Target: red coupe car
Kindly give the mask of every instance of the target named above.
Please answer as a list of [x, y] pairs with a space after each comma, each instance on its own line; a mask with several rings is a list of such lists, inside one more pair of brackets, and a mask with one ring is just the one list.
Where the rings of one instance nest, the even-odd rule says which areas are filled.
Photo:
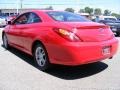
[[110, 27], [102, 24], [96, 23], [86, 19], [83, 17], [79, 15], [72, 13], [63, 11], [35, 10], [36, 11], [27, 12], [17, 17], [13, 22], [9, 21], [2, 34], [3, 44], [6, 49], [7, 49], [12, 46], [34, 57], [36, 63], [38, 67], [42, 70], [46, 70], [52, 64], [56, 64], [69, 65], [73, 66], [78, 65], [90, 63], [97, 62], [114, 56], [117, 50], [118, 46], [118, 41], [114, 36], [114, 35], [110, 29]]

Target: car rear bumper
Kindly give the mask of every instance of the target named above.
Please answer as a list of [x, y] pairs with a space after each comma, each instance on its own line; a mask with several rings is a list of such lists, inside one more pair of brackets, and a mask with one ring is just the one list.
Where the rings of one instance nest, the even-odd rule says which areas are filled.
[[[62, 44], [58, 46], [58, 45], [53, 47], [54, 49], [50, 51], [50, 54], [48, 50], [48, 54], [50, 58], [50, 62], [56, 64], [71, 65], [78, 65], [90, 63], [99, 61], [112, 57], [117, 51], [118, 45], [118, 41], [115, 37], [114, 39], [106, 41], [98, 42], [89, 42], [69, 43]], [[110, 47], [110, 54], [103, 55], [102, 51], [104, 47], [105, 47], [108, 46]]]

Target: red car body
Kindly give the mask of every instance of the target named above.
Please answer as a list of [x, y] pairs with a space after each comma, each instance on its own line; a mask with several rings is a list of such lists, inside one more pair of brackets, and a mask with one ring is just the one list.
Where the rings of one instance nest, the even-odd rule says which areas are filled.
[[[4, 32], [3, 30], [3, 35], [5, 32], [8, 39], [9, 45], [14, 47], [27, 53], [31, 55], [34, 55], [32, 54], [33, 50], [33, 45], [36, 43], [34, 42], [40, 41], [44, 46], [48, 54], [48, 55], [50, 62], [50, 63], [66, 65], [78, 65], [90, 63], [100, 61], [114, 56], [117, 50], [118, 46], [118, 41], [114, 36], [112, 32], [108, 26], [101, 24], [100, 24], [93, 22], [63, 22], [57, 21], [50, 17], [46, 12], [51, 12], [51, 11], [37, 10], [36, 11], [32, 11], [32, 13], [34, 13], [40, 17], [42, 21], [42, 22], [37, 23], [33, 23], [21, 24], [19, 25], [13, 24], [6, 26]], [[67, 35], [68, 32], [72, 33], [71, 36], [72, 38], [72, 34], [75, 34], [75, 40], [70, 40], [69, 37], [63, 35]], [[54, 11], [52, 11], [52, 12], [56, 12]]]

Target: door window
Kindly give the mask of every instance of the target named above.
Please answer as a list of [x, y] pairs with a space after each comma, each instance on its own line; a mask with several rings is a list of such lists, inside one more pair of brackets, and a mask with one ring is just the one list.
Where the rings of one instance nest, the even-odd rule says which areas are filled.
[[24, 14], [18, 17], [13, 24], [27, 24], [29, 16], [29, 13], [25, 13], [27, 14]]

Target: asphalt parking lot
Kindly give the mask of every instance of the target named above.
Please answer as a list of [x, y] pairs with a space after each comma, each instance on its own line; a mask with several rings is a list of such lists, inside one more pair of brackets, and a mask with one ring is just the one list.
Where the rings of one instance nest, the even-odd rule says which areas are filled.
[[[0, 28], [0, 90], [120, 90], [120, 47], [117, 53], [113, 58], [114, 59], [108, 59], [101, 62], [96, 63], [92, 64], [74, 67], [60, 66], [54, 66], [51, 70], [44, 72], [43, 72], [36, 68], [33, 61], [31, 57], [23, 53], [18, 50], [12, 48], [11, 50], [5, 50], [2, 45], [1, 35], [1, 31], [2, 31]], [[117, 38], [120, 42], [120, 37], [118, 37]]]

